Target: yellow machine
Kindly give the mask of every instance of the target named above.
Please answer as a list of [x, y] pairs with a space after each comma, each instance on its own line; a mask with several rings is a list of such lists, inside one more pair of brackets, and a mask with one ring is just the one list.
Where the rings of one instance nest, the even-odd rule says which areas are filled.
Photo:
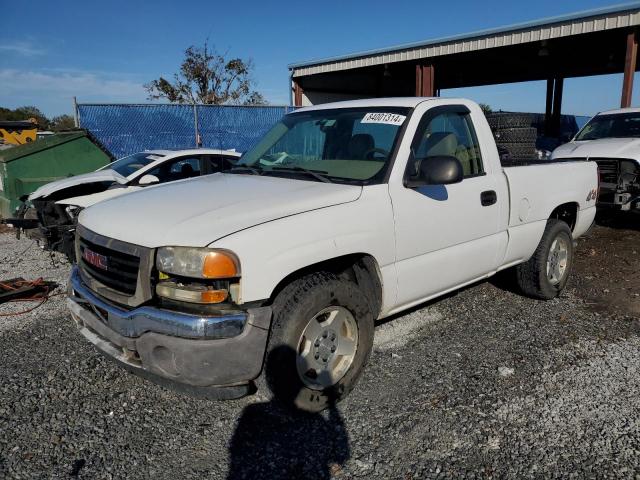
[[8, 121], [0, 120], [0, 137], [6, 144], [21, 145], [35, 141], [37, 137], [37, 131], [38, 125], [36, 119], [32, 118], [26, 121]]

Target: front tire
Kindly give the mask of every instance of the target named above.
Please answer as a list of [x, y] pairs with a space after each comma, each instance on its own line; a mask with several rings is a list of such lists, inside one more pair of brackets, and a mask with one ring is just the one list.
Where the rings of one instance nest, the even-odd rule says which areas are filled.
[[573, 267], [573, 240], [570, 228], [563, 220], [550, 219], [547, 224], [541, 240], [532, 257], [526, 262], [516, 266], [516, 275], [519, 287], [525, 294], [534, 298], [548, 300], [556, 297], [564, 290]]
[[367, 298], [355, 283], [337, 277], [329, 272], [309, 274], [291, 283], [278, 294], [273, 305], [274, 315], [271, 336], [268, 349], [264, 377], [268, 388], [277, 400], [289, 407], [311, 412], [317, 412], [342, 399], [353, 389], [369, 357], [373, 344], [374, 318]]

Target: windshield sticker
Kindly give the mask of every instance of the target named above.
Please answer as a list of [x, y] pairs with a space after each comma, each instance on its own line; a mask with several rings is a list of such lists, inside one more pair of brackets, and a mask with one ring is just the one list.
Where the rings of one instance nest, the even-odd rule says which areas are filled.
[[386, 124], [399, 126], [403, 123], [407, 116], [397, 114], [389, 113], [367, 113], [360, 122], [363, 123], [369, 123]]

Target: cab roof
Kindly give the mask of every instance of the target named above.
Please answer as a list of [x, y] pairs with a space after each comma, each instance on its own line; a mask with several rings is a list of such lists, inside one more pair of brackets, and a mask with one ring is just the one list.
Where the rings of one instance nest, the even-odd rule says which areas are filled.
[[314, 110], [346, 108], [377, 107], [405, 107], [414, 108], [419, 104], [425, 101], [437, 99], [434, 97], [389, 97], [387, 98], [372, 98], [357, 100], [344, 101], [320, 104], [302, 108], [295, 110], [295, 113]]
[[386, 98], [373, 98], [327, 103], [315, 105], [298, 109], [289, 114], [294, 114], [300, 112], [328, 109], [355, 108], [403, 107], [414, 108], [420, 104], [427, 101], [444, 100], [448, 103], [456, 103], [469, 104], [470, 100], [457, 97], [388, 97]]

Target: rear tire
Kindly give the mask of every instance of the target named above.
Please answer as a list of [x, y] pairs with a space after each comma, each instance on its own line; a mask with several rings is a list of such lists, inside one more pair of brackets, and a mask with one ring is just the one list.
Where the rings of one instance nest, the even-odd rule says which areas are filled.
[[312, 412], [320, 411], [344, 398], [354, 387], [369, 357], [373, 344], [374, 320], [369, 301], [362, 291], [351, 281], [341, 279], [330, 273], [322, 272], [308, 275], [291, 283], [278, 294], [273, 305], [273, 322], [262, 381], [259, 381], [259, 387], [266, 387], [276, 399], [287, 407]]
[[486, 115], [489, 124], [492, 129], [521, 128], [524, 127], [531, 127], [533, 122], [533, 117], [531, 114], [521, 113], [496, 112]]
[[534, 144], [537, 138], [537, 128], [524, 127], [522, 128], [511, 128], [496, 130], [495, 135], [496, 139], [496, 143], [504, 144], [517, 143], [529, 143]]
[[547, 224], [541, 240], [534, 254], [528, 261], [517, 266], [516, 271], [517, 282], [521, 290], [530, 297], [547, 300], [557, 297], [565, 287], [573, 267], [573, 240], [570, 228], [563, 220], [550, 219]]
[[516, 160], [531, 160], [536, 158], [536, 151], [534, 143], [509, 143], [505, 144], [499, 144], [508, 151], [511, 159]]

